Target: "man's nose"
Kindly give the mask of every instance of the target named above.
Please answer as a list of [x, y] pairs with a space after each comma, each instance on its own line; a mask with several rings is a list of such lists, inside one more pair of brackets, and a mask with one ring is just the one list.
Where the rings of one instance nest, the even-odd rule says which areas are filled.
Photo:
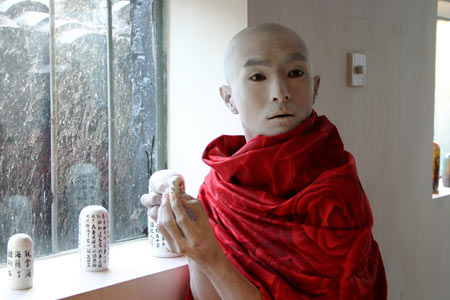
[[272, 85], [271, 101], [278, 102], [284, 102], [288, 101], [292, 98], [291, 97], [287, 84], [283, 78], [275, 78]]

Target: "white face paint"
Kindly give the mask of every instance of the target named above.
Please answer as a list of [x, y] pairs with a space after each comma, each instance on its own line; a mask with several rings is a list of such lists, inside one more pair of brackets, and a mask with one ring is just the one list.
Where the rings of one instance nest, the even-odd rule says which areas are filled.
[[290, 32], [282, 30], [260, 30], [245, 34], [234, 42], [228, 63], [233, 64], [229, 67], [230, 73], [230, 86], [222, 87], [221, 92], [223, 98], [233, 113], [239, 113], [247, 141], [257, 135], [271, 136], [283, 133], [296, 127], [311, 115], [314, 100], [320, 81], [319, 77], [313, 77], [311, 73], [311, 65], [308, 52], [302, 41]]

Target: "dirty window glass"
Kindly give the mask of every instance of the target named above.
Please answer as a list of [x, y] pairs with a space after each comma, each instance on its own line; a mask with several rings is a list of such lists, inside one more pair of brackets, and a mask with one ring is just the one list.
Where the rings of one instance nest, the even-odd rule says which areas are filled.
[[439, 19], [437, 22], [436, 41], [436, 69], [435, 93], [434, 124], [434, 140], [439, 144], [441, 157], [440, 162], [440, 175], [442, 176], [445, 171], [446, 167], [444, 164], [444, 156], [450, 153], [450, 76], [447, 74], [450, 67], [450, 42], [449, 38], [450, 34], [450, 21], [448, 20]]
[[142, 236], [146, 230], [146, 213], [139, 202], [140, 195], [146, 192], [148, 178], [156, 167], [157, 145], [165, 144], [157, 133], [157, 99], [163, 68], [159, 68], [158, 24], [161, 17], [157, 8], [160, 2], [155, 0], [130, 1], [84, 0], [0, 0], [0, 250], [0, 265], [6, 262], [6, 242], [11, 235], [22, 231], [33, 238], [36, 257], [77, 247], [78, 214], [84, 206], [93, 204], [102, 205], [110, 211], [112, 242]]

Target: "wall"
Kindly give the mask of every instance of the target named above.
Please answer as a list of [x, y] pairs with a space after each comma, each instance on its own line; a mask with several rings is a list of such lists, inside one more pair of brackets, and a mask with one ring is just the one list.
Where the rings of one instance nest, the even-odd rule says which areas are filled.
[[196, 196], [200, 185], [209, 169], [201, 160], [201, 156], [206, 145], [213, 139], [222, 134], [241, 134], [241, 129], [238, 117], [229, 112], [220, 97], [219, 88], [225, 81], [223, 73], [223, 59], [226, 47], [229, 41], [234, 34], [247, 26], [247, 0], [231, 0], [227, 1], [215, 0], [170, 0], [168, 10], [169, 19], [168, 30], [168, 167], [175, 169], [185, 176], [187, 192]]
[[[224, 49], [229, 39], [247, 24], [247, 11], [249, 24], [271, 21], [287, 25], [299, 32], [309, 43], [313, 56], [315, 71], [323, 77], [315, 109], [321, 114], [325, 114], [337, 125], [347, 148], [356, 158], [361, 181], [371, 202], [375, 220], [374, 233], [382, 251], [389, 281], [389, 299], [445, 299], [450, 293], [450, 286], [445, 280], [450, 277], [450, 259], [446, 258], [450, 250], [450, 240], [448, 235], [450, 206], [448, 199], [431, 199], [432, 139], [434, 96], [434, 61], [436, 0], [340, 0], [284, 0], [280, 1], [252, 0], [244, 1], [170, 0], [169, 4], [168, 101], [169, 116], [168, 135], [169, 167], [179, 170], [186, 178], [188, 192], [195, 195], [208, 167], [201, 162], [201, 153], [208, 142], [222, 133], [239, 134], [241, 130], [238, 118], [227, 111], [218, 94], [218, 88], [224, 81], [222, 67]], [[368, 72], [366, 86], [362, 88], [346, 87], [346, 54], [349, 50], [367, 53]]]
[[[270, 21], [287, 25], [301, 34], [309, 44], [313, 57], [315, 72], [321, 75], [322, 81], [315, 109], [321, 114], [325, 114], [337, 125], [347, 149], [355, 155], [361, 181], [370, 200], [375, 220], [374, 234], [380, 246], [387, 270], [389, 285], [389, 299], [446, 299], [449, 292], [445, 278], [450, 278], [449, 265], [450, 260], [443, 251], [448, 249], [448, 234], [444, 234], [445, 215], [448, 210], [446, 203], [435, 203], [433, 212], [431, 194], [433, 105], [434, 101], [434, 76], [436, 0], [422, 0], [343, 0], [339, 1], [325, 0], [285, 0], [281, 1], [259, 0], [249, 0], [249, 25]], [[346, 52], [359, 51], [367, 54], [367, 82], [364, 88], [351, 88], [346, 86]]]

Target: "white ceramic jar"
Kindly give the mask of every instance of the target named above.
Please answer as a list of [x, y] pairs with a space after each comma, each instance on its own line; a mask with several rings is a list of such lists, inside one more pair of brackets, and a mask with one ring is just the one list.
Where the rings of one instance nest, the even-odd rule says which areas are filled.
[[33, 269], [34, 263], [32, 239], [27, 234], [19, 233], [10, 237], [7, 247], [7, 265], [8, 287], [11, 289], [27, 289], [33, 287]]
[[109, 259], [110, 238], [109, 223], [109, 215], [106, 209], [101, 206], [95, 205], [90, 205], [82, 209], [79, 216], [79, 228], [78, 241], [80, 260], [80, 267], [86, 271], [100, 271], [108, 269]]

